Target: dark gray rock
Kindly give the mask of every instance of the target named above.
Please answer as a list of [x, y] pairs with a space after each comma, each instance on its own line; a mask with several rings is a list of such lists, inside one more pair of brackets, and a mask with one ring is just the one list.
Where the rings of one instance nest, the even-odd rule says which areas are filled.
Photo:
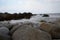
[[52, 39], [55, 40], [60, 40], [60, 39]]
[[8, 35], [9, 33], [9, 29], [5, 27], [0, 27], [0, 40], [10, 40], [10, 36]]

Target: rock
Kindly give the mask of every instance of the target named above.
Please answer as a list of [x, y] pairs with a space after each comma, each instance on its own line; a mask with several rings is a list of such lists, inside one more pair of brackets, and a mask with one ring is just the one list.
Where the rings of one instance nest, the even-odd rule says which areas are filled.
[[45, 31], [48, 32], [50, 31], [52, 27], [49, 23], [43, 22], [40, 24], [40, 29]]
[[21, 22], [14, 25], [10, 32], [11, 34], [22, 25], [25, 25], [36, 28], [37, 29], [39, 29], [40, 25], [41, 24], [30, 22], [26, 21], [28, 22], [24, 21], [26, 22]]
[[0, 34], [0, 40], [10, 40], [10, 36], [8, 35]]
[[52, 39], [55, 40], [60, 40], [60, 39]]
[[59, 26], [60, 26], [60, 19], [59, 19], [54, 22], [54, 23]]
[[12, 25], [8, 22], [10, 21], [2, 21], [4, 22], [0, 22], [0, 27], [7, 27], [8, 29], [12, 27]]
[[60, 38], [60, 27], [58, 25], [50, 23], [48, 23], [44, 22], [40, 24], [40, 29], [45, 31], [51, 34], [52, 38]]
[[10, 34], [13, 34], [16, 29], [20, 27], [23, 23], [19, 22], [21, 23], [18, 23], [14, 24], [11, 30], [10, 29]]
[[10, 36], [8, 35], [9, 33], [9, 29], [5, 27], [0, 27], [0, 39], [3, 40], [10, 40]]
[[12, 36], [12, 39], [15, 40], [51, 40], [51, 36], [46, 32], [36, 29], [30, 25], [23, 24], [25, 25], [21, 25], [18, 29], [16, 29]]
[[0, 34], [8, 34], [9, 33], [9, 29], [5, 27], [0, 27]]

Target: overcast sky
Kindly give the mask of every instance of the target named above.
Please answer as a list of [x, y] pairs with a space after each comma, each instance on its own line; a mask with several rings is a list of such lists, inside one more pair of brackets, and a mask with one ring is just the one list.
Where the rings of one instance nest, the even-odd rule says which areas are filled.
[[0, 12], [10, 12], [12, 13], [17, 12], [26, 12], [39, 13], [60, 13], [60, 0], [0, 0]]

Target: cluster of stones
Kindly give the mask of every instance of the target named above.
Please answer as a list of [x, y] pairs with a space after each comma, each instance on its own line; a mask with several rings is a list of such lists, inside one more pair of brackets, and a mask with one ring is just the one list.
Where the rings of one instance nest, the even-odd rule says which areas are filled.
[[0, 24], [0, 40], [60, 40], [60, 25], [58, 24], [60, 24], [59, 20], [52, 23], [53, 22], [42, 22], [38, 23], [26, 22], [22, 23], [22, 22], [15, 24], [13, 24], [13, 25], [8, 22], [9, 23], [3, 23], [5, 24], [1, 23]]

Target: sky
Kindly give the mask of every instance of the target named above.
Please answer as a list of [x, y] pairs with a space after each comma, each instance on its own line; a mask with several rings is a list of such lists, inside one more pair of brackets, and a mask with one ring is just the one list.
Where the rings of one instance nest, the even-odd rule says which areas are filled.
[[8, 12], [12, 13], [19, 12], [31, 12], [35, 14], [44, 13], [60, 13], [60, 0], [0, 0], [0, 12]]

